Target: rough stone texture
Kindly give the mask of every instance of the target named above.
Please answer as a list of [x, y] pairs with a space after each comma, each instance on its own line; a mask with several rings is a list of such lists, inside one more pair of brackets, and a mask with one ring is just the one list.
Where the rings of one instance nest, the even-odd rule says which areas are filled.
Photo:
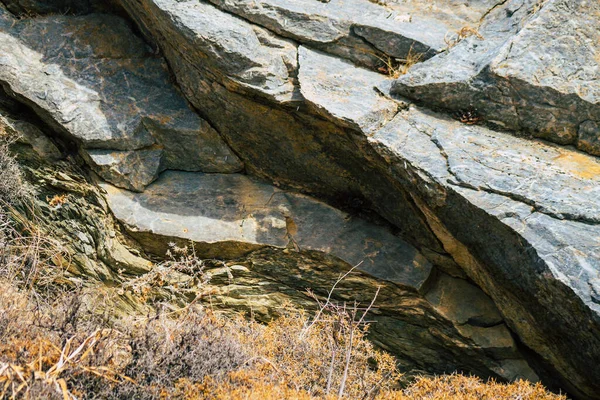
[[[0, 24], [3, 50], [0, 66], [0, 81], [9, 93], [28, 104], [55, 129], [78, 140], [86, 148], [121, 150], [136, 150], [157, 144], [165, 150], [163, 167], [206, 172], [233, 172], [242, 169], [241, 162], [222, 141], [211, 126], [195, 114], [171, 83], [164, 61], [154, 56], [140, 39], [134, 35], [125, 21], [117, 17], [99, 14], [80, 17], [53, 16], [20, 21], [14, 20], [0, 8], [6, 23]], [[145, 180], [124, 182], [138, 175], [124, 174], [111, 174], [98, 170], [107, 179], [119, 176], [115, 183], [140, 190], [149, 182]], [[147, 167], [140, 165], [127, 167], [133, 169]]]
[[33, 205], [22, 209], [11, 209], [12, 217], [17, 221], [34, 221], [41, 235], [54, 243], [62, 256], [56, 255], [50, 260], [56, 267], [64, 269], [63, 276], [66, 284], [87, 285], [82, 281], [89, 279], [109, 283], [122, 281], [126, 275], [136, 275], [150, 271], [153, 263], [139, 256], [139, 252], [129, 247], [108, 208], [99, 188], [87, 180], [81, 167], [83, 163], [81, 159], [63, 158], [54, 143], [44, 136], [38, 136], [41, 126], [31, 122], [32, 118], [26, 114], [20, 115], [0, 108], [0, 128], [12, 136], [18, 135], [22, 138], [10, 146], [20, 163], [25, 166], [25, 176], [35, 195]]
[[[338, 290], [333, 291], [332, 302], [347, 302], [358, 301], [361, 305], [368, 304], [379, 286], [381, 287], [374, 309], [369, 318], [373, 321], [369, 330], [369, 338], [379, 345], [397, 355], [402, 370], [409, 372], [415, 369], [441, 373], [459, 370], [479, 371], [482, 375], [536, 379], [527, 363], [511, 349], [501, 347], [506, 343], [515, 345], [510, 335], [506, 338], [496, 332], [502, 325], [489, 328], [481, 328], [467, 324], [458, 324], [444, 317], [425, 299], [415, 292], [388, 282], [384, 282], [361, 272], [355, 272], [347, 279], [339, 283]], [[212, 290], [211, 300], [214, 308], [244, 310], [263, 320], [267, 321], [281, 313], [281, 304], [287, 301], [301, 305], [309, 311], [316, 307], [301, 289], [309, 286], [318, 297], [326, 297], [331, 288], [331, 282], [335, 282], [341, 273], [347, 272], [349, 266], [333, 257], [315, 252], [282, 252], [272, 248], [266, 248], [254, 252], [240, 259], [229, 262], [229, 275], [222, 267], [209, 270]], [[482, 344], [475, 344], [470, 335], [462, 335], [462, 331], [468, 332], [469, 327], [479, 330], [481, 335], [478, 339]], [[467, 300], [454, 296], [451, 301], [459, 307], [468, 307]], [[464, 281], [461, 287], [474, 292], [480, 290]]]
[[[230, 77], [234, 84], [251, 89], [258, 89], [261, 93], [282, 101], [292, 101], [294, 96], [293, 66], [288, 64], [296, 59], [294, 44], [285, 42], [284, 48], [273, 50], [272, 45], [261, 41], [253, 26], [240, 18], [224, 13], [208, 3], [197, 1], [156, 0], [155, 5], [161, 17], [169, 19], [173, 24], [173, 28], [186, 38], [187, 45], [176, 50], [189, 57], [206, 57], [213, 63], [218, 74]], [[281, 52], [290, 53], [287, 57], [282, 56]]]
[[592, 1], [550, 0], [543, 4], [538, 1], [509, 1], [489, 15], [479, 29], [482, 38], [471, 36], [462, 41], [447, 53], [415, 67], [394, 84], [392, 92], [409, 97], [433, 106], [456, 110], [475, 107], [485, 120], [510, 130], [525, 130], [536, 136], [561, 144], [576, 144], [578, 148], [599, 156], [600, 134], [597, 123], [600, 119], [600, 70], [598, 58], [600, 34], [596, 28], [600, 23], [600, 3]]
[[[371, 139], [372, 143], [396, 165], [405, 163], [412, 176], [420, 176], [423, 180], [415, 189], [415, 196], [431, 225], [449, 253], [492, 298], [511, 327], [525, 344], [537, 351], [547, 363], [571, 378], [588, 374], [592, 369], [593, 361], [578, 354], [569, 361], [568, 349], [585, 342], [589, 353], [597, 350], [599, 338], [598, 317], [599, 308], [591, 285], [598, 273], [600, 256], [597, 243], [600, 239], [599, 213], [596, 198], [599, 162], [593, 157], [558, 147], [524, 140], [478, 127], [469, 127], [436, 115], [413, 109], [399, 115]], [[569, 323], [573, 324], [568, 333], [558, 333]], [[575, 392], [586, 386], [578, 382], [571, 390]], [[588, 372], [581, 370], [587, 362]]]
[[164, 172], [158, 181], [151, 185], [140, 195], [115, 188], [107, 184], [102, 186], [107, 192], [107, 200], [115, 216], [133, 229], [133, 234], [149, 232], [165, 237], [185, 238], [203, 244], [212, 244], [211, 257], [231, 258], [241, 246], [255, 247], [274, 246], [324, 251], [341, 259], [376, 277], [420, 290], [431, 273], [431, 264], [413, 247], [382, 228], [350, 216], [325, 204], [305, 196], [279, 190], [275, 187], [257, 182], [243, 175], [231, 174], [207, 174], [176, 172]]
[[59, 13], [68, 13], [81, 14], [94, 12], [109, 11], [114, 10], [114, 2], [110, 0], [54, 0], [50, 1], [46, 0], [2, 0], [0, 3], [4, 4], [8, 10], [15, 14], [23, 16], [32, 16]]
[[[252, 94], [219, 73], [220, 67], [207, 55], [192, 51], [194, 44], [190, 38], [175, 28], [171, 22], [176, 16], [164, 12], [153, 2], [146, 2], [144, 7], [128, 2], [123, 4], [146, 30], [152, 29], [156, 38], [170, 40], [160, 41], [176, 77], [186, 95], [227, 141], [244, 160], [252, 159], [252, 165], [246, 165], [250, 173], [263, 177], [274, 178], [277, 182], [321, 195], [348, 208], [367, 207], [372, 206], [384, 210], [387, 218], [394, 222], [406, 237], [418, 244], [432, 250], [431, 256], [441, 256], [443, 249], [421, 219], [414, 216], [419, 212], [411, 202], [409, 195], [399, 187], [397, 181], [384, 174], [374, 173], [374, 167], [364, 163], [364, 155], [357, 150], [356, 135], [330, 122], [307, 114], [305, 105], [296, 103], [288, 107], [288, 102], [264, 104], [254, 98], [269, 96], [259, 87]], [[352, 93], [357, 96], [371, 96], [372, 88], [364, 87], [362, 91]], [[196, 36], [202, 36], [203, 32], [196, 32]], [[194, 61], [196, 57], [203, 62]], [[223, 57], [231, 57], [226, 53]]]
[[244, 168], [243, 164], [239, 159], [223, 141], [217, 132], [205, 120], [200, 120], [198, 129], [170, 129], [153, 120], [148, 120], [143, 124], [163, 150], [163, 156], [162, 165], [163, 169], [171, 169], [189, 171], [200, 171], [208, 173], [230, 173], [239, 172]]
[[438, 280], [435, 286], [430, 290], [426, 296], [427, 300], [435, 306], [438, 312], [461, 325], [468, 323], [472, 325], [483, 327], [490, 327], [502, 323], [502, 318], [494, 304], [489, 297], [478, 288], [469, 284], [465, 280], [450, 277], [444, 273]]
[[[320, 294], [326, 294], [333, 282], [353, 265], [369, 275], [357, 272], [341, 283], [333, 300], [368, 302], [380, 284], [382, 289], [373, 314], [372, 339], [383, 347], [399, 355], [403, 368], [425, 368], [429, 371], [441, 372], [468, 369], [485, 376], [497, 376], [508, 380], [523, 376], [537, 382], [537, 377], [523, 358], [495, 306], [480, 289], [464, 280], [433, 274], [431, 264], [411, 246], [382, 228], [348, 215], [308, 197], [284, 191], [236, 174], [223, 175], [174, 172], [166, 172], [140, 195], [105, 185], [108, 203], [113, 212], [146, 249], [160, 254], [166, 242], [187, 239], [194, 241], [195, 255], [228, 260], [235, 266], [225, 275], [226, 281], [219, 279], [217, 271], [211, 272], [211, 286], [203, 289], [212, 293], [214, 305], [241, 310], [250, 309], [265, 321], [277, 314], [281, 303], [287, 300], [310, 309], [315, 308], [300, 291], [308, 287]], [[288, 247], [282, 254], [272, 247]]]
[[370, 67], [382, 65], [382, 59], [387, 56], [406, 60], [409, 53], [421, 54], [423, 59], [433, 56], [445, 47], [444, 37], [449, 30], [460, 24], [458, 17], [443, 18], [440, 14], [436, 18], [413, 7], [397, 7], [393, 9], [362, 0], [332, 0], [327, 2], [311, 1], [300, 2], [291, 0], [209, 0], [220, 8], [271, 30], [283, 36]]
[[18, 119], [14, 119], [2, 112], [0, 115], [0, 125], [6, 134], [13, 138], [18, 143], [30, 146], [32, 151], [41, 159], [47, 160], [49, 162], [56, 162], [62, 158], [61, 152], [51, 140], [38, 128], [34, 125], [28, 122]]
[[141, 149], [143, 150], [123, 151], [97, 150], [84, 150], [84, 157], [96, 172], [104, 179], [120, 187], [136, 191], [143, 191], [143, 189], [157, 178], [160, 170], [163, 151], [159, 149]]
[[300, 45], [298, 52], [298, 59], [300, 67], [298, 77], [301, 92], [306, 102], [314, 107], [315, 112], [346, 126], [371, 134], [384, 125], [396, 115], [399, 105], [395, 102], [384, 96], [374, 89], [385, 79], [379, 74], [365, 70], [359, 70], [351, 64], [342, 60], [335, 59]]

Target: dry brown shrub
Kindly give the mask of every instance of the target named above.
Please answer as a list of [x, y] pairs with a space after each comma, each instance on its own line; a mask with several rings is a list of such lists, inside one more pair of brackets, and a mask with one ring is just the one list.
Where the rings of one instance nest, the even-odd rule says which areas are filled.
[[4, 207], [5, 204], [14, 204], [29, 196], [29, 191], [18, 164], [10, 151], [10, 145], [18, 139], [12, 131], [9, 132], [0, 121], [0, 207]]
[[476, 377], [453, 374], [430, 378], [420, 378], [407, 388], [401, 391], [384, 392], [377, 398], [381, 400], [385, 399], [396, 400], [431, 399], [440, 400], [478, 400], [482, 399], [507, 400], [567, 400], [566, 396], [548, 392], [540, 383], [533, 384], [527, 381], [521, 380], [508, 384], [491, 381], [485, 382]]
[[[241, 317], [231, 318], [216, 315], [194, 302], [181, 309], [169, 304], [156, 303], [156, 313], [143, 317], [116, 319], [92, 293], [99, 289], [78, 287], [61, 290], [49, 279], [39, 279], [41, 268], [52, 269], [48, 258], [37, 257], [38, 266], [27, 273], [0, 275], [0, 398], [31, 399], [228, 399], [423, 399], [531, 399], [552, 400], [565, 398], [546, 392], [542, 386], [522, 381], [507, 385], [458, 375], [419, 379], [406, 389], [399, 389], [395, 358], [376, 349], [365, 337], [368, 328], [364, 318], [370, 306], [332, 302], [331, 295], [340, 278], [326, 299], [307, 292], [320, 304], [320, 311], [311, 316], [288, 305], [282, 305], [283, 316], [265, 325]], [[203, 265], [193, 253], [180, 249], [154, 274], [150, 274], [126, 289], [143, 297], [147, 288], [169, 286], [167, 274], [177, 273], [196, 274], [199, 283], [203, 278]], [[12, 256], [3, 260], [25, 260], [22, 255], [31, 252], [24, 244], [9, 251]], [[37, 288], [41, 283], [56, 290], [53, 296], [41, 295]], [[31, 271], [39, 277], [34, 279]]]

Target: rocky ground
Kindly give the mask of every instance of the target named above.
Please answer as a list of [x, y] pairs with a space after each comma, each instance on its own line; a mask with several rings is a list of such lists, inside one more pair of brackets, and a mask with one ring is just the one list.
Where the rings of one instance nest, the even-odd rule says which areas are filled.
[[397, 356], [403, 369], [442, 373], [458, 370], [509, 381], [521, 377], [561, 389], [578, 398], [598, 398], [600, 343], [600, 205], [598, 201], [600, 116], [598, 50], [600, 7], [596, 2], [560, 0], [454, 1], [399, 1], [382, 4], [365, 1], [217, 0], [61, 1], [5, 0], [0, 8], [0, 101], [3, 128], [19, 133], [32, 180], [39, 185], [40, 212], [49, 227], [71, 244], [74, 262], [70, 274], [109, 283], [152, 271], [156, 257], [163, 257], [169, 243], [194, 243], [198, 256], [215, 260], [210, 292], [220, 308], [251, 310], [267, 321], [285, 300], [311, 308], [307, 287], [325, 295], [337, 277], [355, 265], [358, 272], [340, 286], [339, 300], [368, 302], [380, 286], [370, 338]]

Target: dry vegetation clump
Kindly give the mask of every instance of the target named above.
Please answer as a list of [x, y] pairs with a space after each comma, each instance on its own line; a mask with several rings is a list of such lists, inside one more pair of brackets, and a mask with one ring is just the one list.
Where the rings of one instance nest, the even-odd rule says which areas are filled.
[[21, 200], [28, 195], [27, 185], [16, 161], [10, 153], [9, 146], [18, 139], [7, 132], [7, 130], [0, 123], [0, 205], [7, 204], [13, 204]]
[[[398, 375], [393, 357], [376, 349], [364, 337], [364, 329], [347, 320], [341, 328], [337, 315], [310, 317], [289, 307], [282, 317], [265, 326], [242, 318], [224, 318], [195, 305], [180, 312], [158, 312], [153, 316], [115, 321], [88, 306], [89, 302], [81, 290], [63, 294], [50, 304], [40, 302], [34, 294], [24, 292], [9, 284], [1, 284], [0, 299], [0, 398], [97, 399], [280, 399], [284, 398], [303, 399], [466, 399], [526, 399], [557, 400], [563, 397], [546, 392], [542, 386], [522, 381], [511, 384], [485, 383], [476, 378], [458, 375], [419, 379], [407, 388], [401, 389], [397, 384]], [[345, 349], [350, 349], [351, 356], [347, 365]], [[345, 374], [347, 379], [341, 396], [340, 391]], [[351, 346], [349, 341], [351, 329], [355, 329]]]
[[378, 71], [387, 75], [392, 78], [396, 79], [408, 72], [410, 68], [422, 60], [423, 54], [413, 51], [413, 48], [411, 47], [406, 57], [407, 58], [393, 58], [389, 56], [385, 56], [385, 58], [378, 57], [383, 65], [377, 69]]
[[447, 46], [447, 49], [450, 49], [457, 45], [458, 43], [467, 38], [473, 36], [480, 40], [484, 40], [484, 37], [479, 33], [478, 29], [469, 26], [465, 26], [455, 32], [451, 33], [447, 33], [444, 38], [444, 40]]
[[498, 399], [523, 400], [555, 400], [562, 399], [566, 400], [566, 396], [550, 393], [539, 383], [533, 384], [524, 380], [519, 380], [510, 384], [498, 383], [494, 381], [485, 382], [476, 377], [457, 374], [439, 376], [434, 378], [419, 378], [407, 388], [399, 392], [392, 392], [382, 393], [381, 399], [398, 400], [424, 399], [447, 400], [494, 400]]

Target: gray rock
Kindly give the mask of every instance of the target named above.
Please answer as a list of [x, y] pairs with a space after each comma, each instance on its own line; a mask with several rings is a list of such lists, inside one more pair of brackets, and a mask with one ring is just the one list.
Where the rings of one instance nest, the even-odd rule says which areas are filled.
[[[412, 278], [405, 267], [418, 255], [451, 267], [455, 264], [492, 299], [509, 329], [531, 350], [526, 357], [537, 368], [533, 374], [518, 360], [502, 359], [497, 374], [507, 377], [538, 375], [544, 383], [558, 386], [581, 398], [598, 398], [600, 377], [596, 362], [600, 355], [600, 322], [597, 299], [598, 245], [597, 160], [570, 149], [564, 149], [475, 126], [470, 127], [436, 114], [413, 108], [394, 115], [400, 105], [380, 96], [371, 88], [386, 86], [365, 71], [309, 49], [303, 44], [296, 62], [295, 44], [205, 3], [168, 0], [123, 0], [123, 4], [144, 33], [159, 43], [184, 94], [243, 160], [249, 173], [320, 196], [336, 204], [356, 210], [369, 209], [393, 224], [411, 247], [379, 226], [402, 248], [413, 251], [393, 270], [373, 266], [373, 274], [427, 290], [429, 282]], [[151, 247], [166, 243], [169, 236], [197, 240], [204, 255], [242, 255], [258, 247], [290, 245], [281, 237], [285, 210], [268, 206], [270, 197], [286, 206], [293, 220], [299, 219], [297, 245], [331, 252], [352, 265], [368, 252], [375, 261], [389, 256], [363, 244], [371, 225], [361, 222], [352, 234], [346, 232], [357, 219], [344, 220], [345, 214], [324, 205], [236, 176], [166, 173], [162, 179], [149, 186], [142, 195], [106, 186], [116, 214], [129, 225], [130, 233]], [[530, 73], [518, 69], [535, 32], [547, 32], [551, 22], [565, 17], [565, 7], [596, 7], [588, 2], [568, 3], [551, 0], [535, 15], [536, 1], [507, 1], [485, 11], [480, 35], [466, 38], [449, 51], [417, 66], [395, 86], [430, 105], [457, 108], [482, 105], [481, 114], [507, 127], [541, 126], [541, 120], [557, 113], [557, 126], [572, 124], [587, 143], [594, 143], [595, 107], [583, 91], [585, 79], [595, 73], [585, 52], [572, 62], [583, 68], [565, 85], [545, 74], [547, 86], [520, 82]], [[26, 81], [41, 74], [36, 62], [40, 57], [9, 35], [1, 44], [11, 54], [0, 56], [0, 80], [22, 98], [34, 89], [21, 90], [17, 76]], [[506, 329], [502, 323], [494, 326], [462, 326], [462, 335], [495, 355], [515, 352]], [[81, 114], [97, 115], [98, 93], [79, 90], [67, 76], [56, 73], [48, 67], [50, 97], [73, 90], [83, 99], [70, 105]], [[134, 119], [122, 121], [140, 130], [131, 135], [136, 145], [122, 150], [135, 150], [159, 140], [143, 110]], [[573, 130], [563, 129], [544, 136], [565, 143], [575, 143]], [[570, 23], [556, 28], [565, 33], [547, 41], [559, 44], [573, 35]], [[398, 330], [400, 323], [383, 321], [374, 328], [381, 332]], [[27, 99], [40, 110], [65, 100], [46, 103], [33, 95]], [[510, 75], [499, 60], [506, 55], [515, 55]], [[580, 22], [597, 14], [574, 13], [572, 19]], [[109, 124], [91, 119], [90, 132]], [[204, 187], [198, 182], [213, 179], [222, 183]], [[423, 359], [430, 359], [436, 351], [423, 348]], [[122, 91], [114, 89], [109, 98], [123, 99]], [[326, 76], [343, 66], [344, 76]], [[141, 109], [152, 109], [154, 102], [140, 102]], [[70, 44], [52, 56], [59, 61]], [[351, 48], [339, 41], [339, 54]], [[147, 77], [160, 82], [165, 72]], [[521, 87], [510, 87], [513, 74]], [[0, 17], [0, 27], [10, 26]], [[206, 232], [193, 229], [204, 224]], [[163, 123], [185, 121], [181, 117]], [[595, 81], [588, 84], [592, 95]]]
[[498, 310], [490, 298], [480, 289], [463, 279], [453, 278], [443, 273], [437, 281], [435, 286], [425, 295], [426, 299], [435, 307], [438, 312], [459, 325], [463, 325], [467, 324], [482, 327], [490, 327], [502, 323], [502, 318]]
[[[289, 70], [280, 50], [275, 51], [267, 44], [263, 44], [255, 32], [254, 27], [243, 19], [222, 12], [212, 5], [201, 1], [156, 0], [148, 4], [150, 13], [167, 19], [173, 23], [171, 29], [184, 36], [189, 43], [185, 48], [180, 49], [189, 58], [202, 58], [222, 76], [227, 77], [231, 85], [256, 91], [261, 94], [282, 101], [292, 101], [295, 88], [292, 79], [293, 74]], [[295, 52], [294, 45], [287, 44], [287, 52]], [[124, 6], [128, 6], [130, 2], [124, 1]], [[295, 55], [287, 58], [296, 59]]]
[[298, 59], [300, 66], [298, 77], [302, 95], [314, 108], [315, 112], [331, 119], [336, 122], [369, 134], [373, 133], [395, 116], [399, 107], [397, 103], [380, 94], [375, 88], [384, 78], [379, 74], [366, 70], [357, 68], [345, 61], [300, 46], [298, 50]]
[[144, 121], [144, 126], [164, 151], [162, 163], [163, 169], [172, 169], [190, 171], [229, 173], [240, 172], [243, 168], [243, 164], [239, 159], [224, 142], [218, 133], [205, 120], [199, 120], [194, 116], [194, 126], [188, 130], [182, 128], [174, 129], [150, 118]]
[[95, 150], [83, 150], [82, 152], [88, 163], [98, 175], [107, 181], [119, 187], [137, 191], [141, 191], [158, 177], [161, 167], [163, 151], [159, 149], [141, 149], [143, 150], [125, 151]]
[[[463, 279], [454, 278], [442, 272], [425, 296], [425, 297], [438, 313], [453, 322], [457, 330], [465, 337], [469, 338], [476, 344], [490, 353], [494, 354], [495, 358], [504, 360], [520, 358], [517, 346], [499, 311], [491, 299], [479, 288]], [[533, 370], [529, 368], [528, 372], [521, 368], [520, 374], [527, 376], [530, 380], [535, 381], [539, 379]], [[502, 376], [507, 377], [507, 371], [498, 373]]]
[[475, 107], [485, 120], [511, 130], [526, 130], [534, 136], [562, 144], [575, 144], [581, 149], [595, 155], [600, 131], [596, 125], [600, 118], [600, 68], [596, 57], [600, 35], [595, 27], [600, 23], [600, 6], [597, 2], [560, 0], [551, 0], [540, 6], [538, 1], [509, 1], [489, 14], [479, 30], [482, 37], [471, 36], [465, 39], [447, 53], [415, 67], [393, 85], [393, 93], [413, 98], [433, 106], [456, 110]]
[[36, 153], [38, 157], [51, 162], [59, 160], [62, 156], [61, 152], [51, 140], [33, 124], [22, 120], [16, 120], [8, 116], [3, 115], [0, 111], [0, 124], [6, 131], [7, 129], [10, 136], [16, 138], [16, 142], [31, 146], [32, 150]]
[[[124, 20], [106, 15], [94, 14], [83, 17], [53, 16], [20, 22], [15, 21], [2, 32], [4, 51], [0, 71], [0, 79], [9, 92], [30, 105], [56, 129], [77, 139], [85, 148], [127, 151], [145, 148], [156, 143], [165, 150], [163, 168], [211, 172], [236, 172], [243, 168], [242, 164], [208, 123], [197, 116], [173, 86], [164, 61], [152, 55], [146, 45], [133, 34]], [[157, 157], [138, 157], [129, 152], [116, 157], [127, 162], [149, 161], [151, 165], [131, 165], [113, 174], [102, 168], [99, 173], [114, 183], [139, 191], [157, 175]], [[137, 182], [126, 183], [123, 179], [125, 175]], [[142, 172], [131, 175], [136, 169]]]
[[600, 122], [593, 121], [587, 120], [589, 121], [585, 121], [579, 125], [577, 147], [583, 151], [595, 155], [600, 155]]
[[[395, 164], [412, 170], [409, 175], [420, 182], [415, 188], [415, 198], [421, 197], [427, 204], [420, 206], [445, 248], [466, 271], [468, 275], [490, 295], [511, 327], [526, 345], [536, 350], [545, 362], [570, 377], [573, 383], [561, 383], [582, 397], [594, 397], [587, 376], [594, 358], [570, 357], [568, 350], [585, 341], [587, 352], [598, 351], [599, 309], [593, 298], [593, 293], [588, 282], [597, 275], [600, 268], [597, 244], [600, 239], [599, 214], [596, 189], [600, 163], [593, 157], [555, 146], [525, 140], [479, 127], [466, 126], [437, 115], [412, 109], [400, 114], [370, 139], [374, 146]], [[570, 328], [568, 338], [565, 332], [559, 335], [555, 317], [562, 323], [585, 324], [586, 330]]]
[[13, 13], [22, 16], [32, 16], [56, 13], [70, 13], [79, 14], [95, 12], [108, 11], [112, 10], [114, 6], [112, 0], [2, 0], [2, 3]]
[[[394, 353], [403, 371], [425, 370], [440, 373], [458, 369], [475, 371], [482, 376], [513, 378], [525, 377], [535, 382], [536, 377], [527, 363], [514, 349], [514, 342], [504, 324], [483, 328], [467, 325], [459, 325], [439, 314], [431, 304], [416, 292], [391, 283], [380, 280], [356, 270], [349, 279], [341, 280], [332, 293], [332, 301], [337, 303], [357, 301], [361, 306], [370, 303], [379, 286], [379, 291], [374, 308], [368, 317], [371, 321], [368, 338], [376, 344]], [[281, 314], [281, 304], [287, 302], [300, 305], [311, 313], [317, 306], [304, 295], [304, 288], [309, 287], [319, 296], [326, 296], [339, 275], [348, 271], [348, 265], [330, 256], [315, 252], [285, 252], [271, 248], [265, 248], [254, 252], [242, 258], [228, 263], [229, 275], [222, 267], [209, 270], [212, 277], [207, 290], [214, 288], [211, 300], [213, 306], [229, 313], [232, 309], [252, 312], [255, 317], [263, 321], [269, 321]], [[474, 343], [474, 339], [479, 340], [481, 344]]]
[[237, 174], [207, 174], [176, 172], [164, 172], [158, 181], [151, 185], [141, 194], [136, 194], [107, 185], [103, 185], [111, 209], [117, 218], [133, 228], [132, 235], [147, 232], [169, 238], [181, 238], [212, 246], [210, 253], [212, 257], [227, 258], [237, 255], [240, 248], [254, 249], [265, 246], [287, 247], [322, 251], [340, 258], [351, 265], [359, 265], [359, 269], [379, 278], [417, 289], [421, 288], [431, 272], [431, 265], [416, 249], [386, 230], [344, 213], [308, 197], [284, 191]]
[[405, 60], [410, 53], [420, 54], [423, 60], [436, 54], [445, 47], [444, 38], [447, 32], [458, 22], [448, 18], [433, 18], [426, 13], [412, 7], [399, 7], [392, 9], [361, 0], [342, 0], [296, 2], [292, 0], [209, 0], [222, 9], [240, 16], [252, 22], [265, 27], [283, 36], [370, 67], [380, 66], [386, 56]]
[[[443, 256], [443, 250], [423, 221], [415, 216], [418, 212], [402, 190], [390, 192], [389, 188], [396, 186], [395, 179], [383, 174], [373, 174], [373, 169], [364, 162], [364, 155], [356, 151], [355, 138], [331, 121], [324, 121], [322, 117], [307, 114], [305, 105], [299, 104], [287, 109], [287, 103], [265, 103], [255, 98], [264, 97], [264, 93], [256, 92], [248, 93], [242, 92], [226, 78], [220, 76], [220, 69], [206, 62], [204, 55], [195, 60], [192, 50], [182, 53], [179, 48], [194, 49], [194, 40], [182, 30], [178, 30], [171, 21], [171, 14], [166, 14], [157, 9], [154, 2], [149, 1], [142, 7], [136, 2], [124, 2], [132, 17], [151, 34], [158, 39], [185, 94], [227, 141], [244, 162], [249, 172], [260, 176], [273, 178], [279, 183], [302, 188], [310, 193], [318, 193], [337, 203], [342, 202], [351, 206], [371, 204], [386, 210], [386, 217], [391, 219], [406, 237], [410, 237], [418, 246], [434, 250], [429, 254]], [[253, 160], [248, 169], [247, 160]], [[229, 56], [225, 54], [217, 59]]]

